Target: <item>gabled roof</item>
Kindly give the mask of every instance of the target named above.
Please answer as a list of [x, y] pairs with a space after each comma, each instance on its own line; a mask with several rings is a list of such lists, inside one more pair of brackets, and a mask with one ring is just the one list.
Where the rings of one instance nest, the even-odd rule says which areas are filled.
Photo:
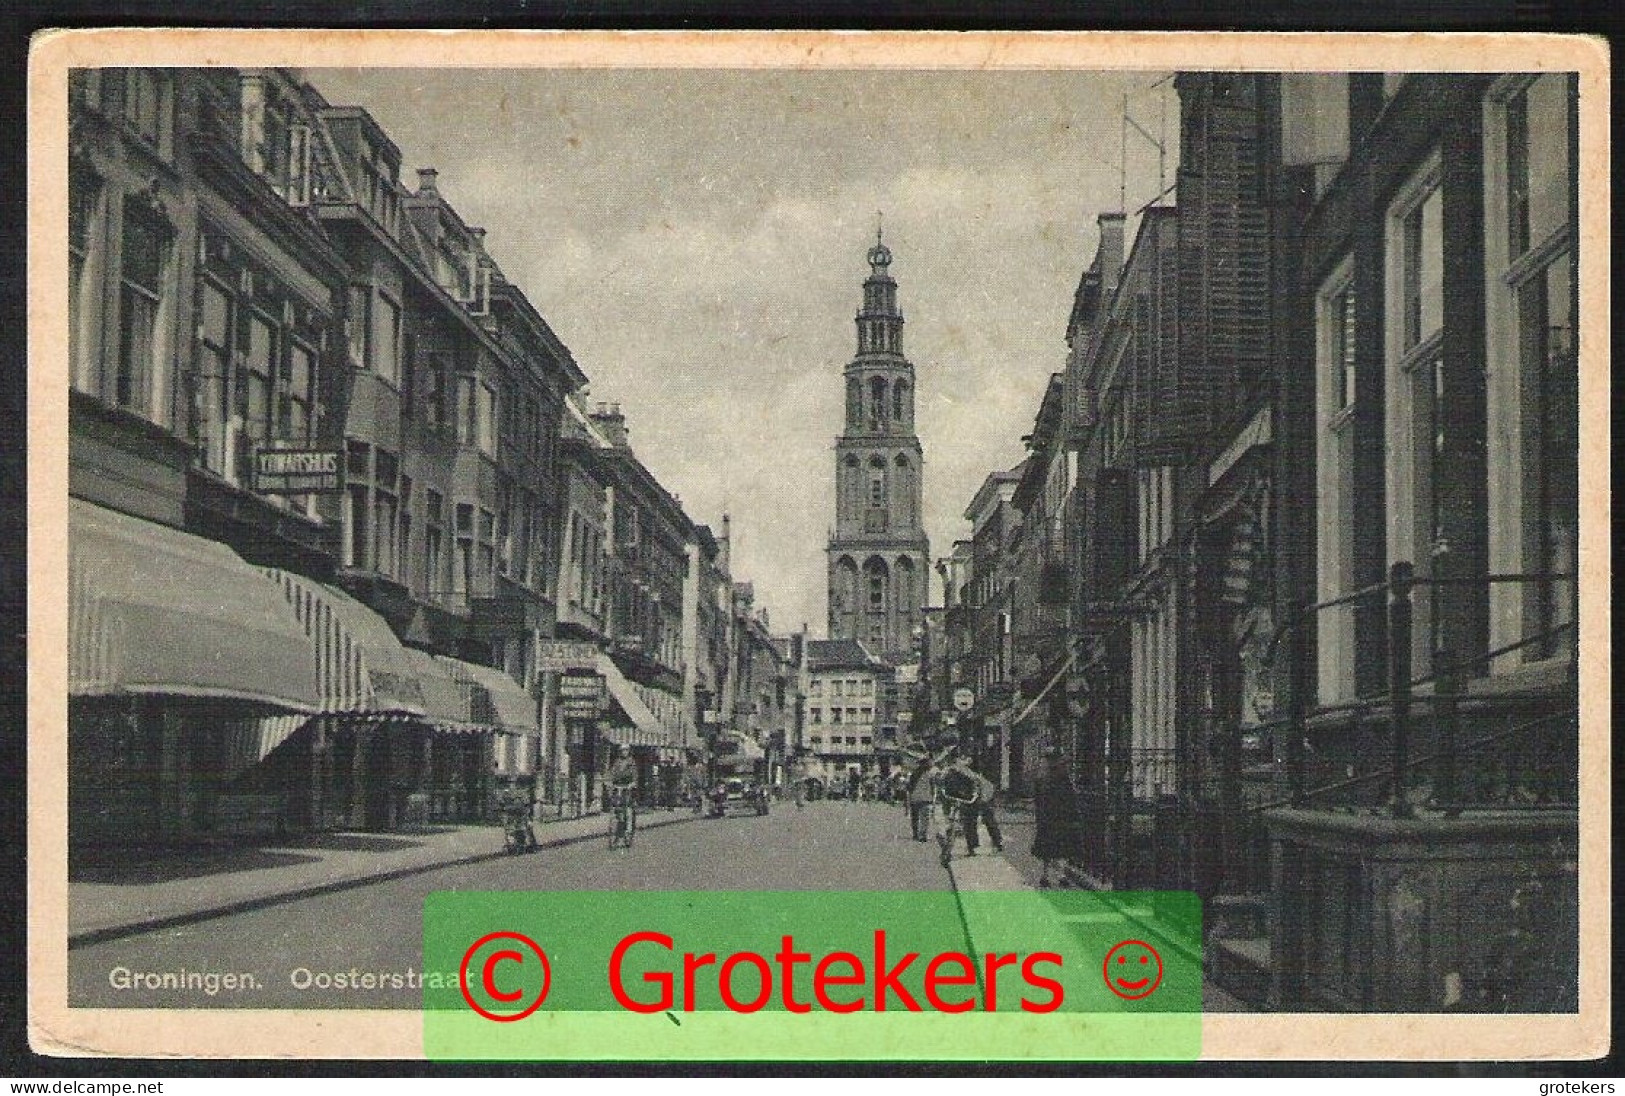
[[871, 654], [861, 641], [854, 639], [836, 639], [832, 640], [813, 640], [808, 643], [807, 663], [809, 671], [816, 672], [835, 669], [881, 670], [887, 668], [886, 664]]

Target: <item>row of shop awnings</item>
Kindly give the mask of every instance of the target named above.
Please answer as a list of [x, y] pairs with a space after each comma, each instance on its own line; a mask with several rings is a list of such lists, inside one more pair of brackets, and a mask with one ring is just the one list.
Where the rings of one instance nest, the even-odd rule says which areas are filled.
[[74, 696], [161, 695], [246, 701], [267, 708], [260, 720], [259, 749], [262, 757], [312, 716], [415, 721], [449, 732], [493, 731], [520, 736], [540, 735], [534, 699], [505, 672], [405, 647], [380, 615], [342, 591], [288, 571], [254, 568], [221, 544], [77, 500], [71, 500], [69, 536], [69, 693]]
[[696, 743], [691, 721], [687, 715], [680, 697], [631, 680], [624, 675], [607, 654], [599, 653], [597, 668], [618, 711], [599, 723], [598, 732], [603, 739], [618, 746], [652, 748], [673, 756]]

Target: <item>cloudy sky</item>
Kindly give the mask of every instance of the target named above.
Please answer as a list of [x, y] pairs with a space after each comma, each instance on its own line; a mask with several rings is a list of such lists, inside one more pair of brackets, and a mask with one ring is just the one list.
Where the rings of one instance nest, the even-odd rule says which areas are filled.
[[[1141, 126], [1177, 145], [1177, 101], [1158, 73], [841, 71], [513, 70], [312, 70], [306, 74], [333, 103], [365, 106], [401, 148], [408, 185], [421, 165], [439, 168], [438, 187], [470, 224], [486, 226], [488, 250], [549, 321], [591, 379], [591, 399], [622, 404], [635, 452], [698, 521], [716, 527], [726, 509], [735, 535], [735, 578], [753, 580], [777, 630], [825, 627], [825, 543], [833, 518], [833, 442], [843, 418], [841, 370], [855, 351], [855, 313], [880, 210], [906, 321], [904, 348], [918, 377], [917, 423], [925, 453], [925, 517], [934, 557], [967, 532], [961, 513], [985, 475], [1018, 462], [1049, 374], [1064, 366], [1064, 328], [1077, 280], [1093, 253], [1097, 213], [1118, 208], [1122, 99]], [[1131, 212], [1159, 193], [1156, 147], [1130, 132], [1127, 151], [1127, 206]]]

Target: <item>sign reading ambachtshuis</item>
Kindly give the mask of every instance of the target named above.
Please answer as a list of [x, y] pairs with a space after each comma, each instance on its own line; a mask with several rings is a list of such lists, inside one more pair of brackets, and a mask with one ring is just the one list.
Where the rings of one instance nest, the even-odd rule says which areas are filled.
[[254, 488], [258, 493], [275, 494], [316, 494], [341, 492], [343, 488], [343, 468], [342, 453], [337, 450], [293, 449], [263, 449], [255, 451]]

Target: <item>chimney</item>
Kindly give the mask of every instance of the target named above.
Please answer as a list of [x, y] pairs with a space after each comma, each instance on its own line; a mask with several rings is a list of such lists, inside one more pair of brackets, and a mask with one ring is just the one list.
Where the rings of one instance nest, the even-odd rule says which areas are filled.
[[591, 416], [594, 423], [614, 448], [625, 450], [630, 450], [629, 433], [619, 403], [601, 403], [596, 404]]
[[418, 181], [418, 196], [438, 196], [437, 183], [438, 170], [432, 167], [426, 167], [417, 169]]
[[1125, 215], [1121, 212], [1100, 213], [1098, 218], [1099, 232], [1099, 242], [1097, 250], [1097, 261], [1100, 272], [1104, 300], [1109, 300], [1119, 281], [1124, 260], [1124, 231]]

